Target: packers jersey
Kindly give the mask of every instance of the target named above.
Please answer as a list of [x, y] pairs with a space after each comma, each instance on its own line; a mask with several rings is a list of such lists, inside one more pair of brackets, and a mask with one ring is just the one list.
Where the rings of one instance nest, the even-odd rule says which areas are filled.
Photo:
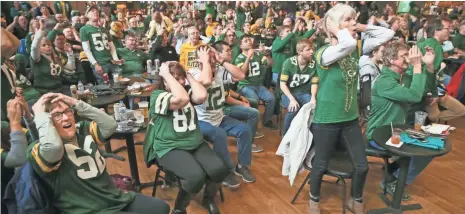
[[315, 61], [308, 62], [308, 66], [301, 70], [298, 64], [298, 56], [294, 56], [289, 58], [284, 62], [280, 79], [281, 82], [285, 82], [289, 89], [292, 94], [297, 93], [309, 93], [312, 84], [318, 84], [319, 79], [318, 78], [316, 71]]
[[28, 158], [35, 170], [45, 181], [52, 188], [54, 195], [54, 206], [58, 208], [61, 213], [113, 213], [119, 211], [132, 201], [135, 195], [134, 191], [125, 193], [117, 189], [107, 171], [105, 159], [101, 155], [98, 149], [98, 144], [102, 144], [103, 140], [97, 125], [95, 122], [84, 121], [76, 124], [76, 129], [77, 143], [67, 143], [63, 145], [65, 150], [62, 159], [56, 163], [49, 163], [40, 155], [40, 142], [36, 142], [31, 144], [28, 149]]
[[41, 55], [39, 61], [37, 62], [31, 59], [32, 65], [32, 69], [34, 72], [34, 87], [42, 94], [50, 92], [60, 92], [62, 87], [62, 78], [61, 76], [63, 69], [60, 65], [55, 63], [51, 61], [45, 56]]
[[149, 111], [150, 118], [144, 146], [144, 154], [148, 163], [157, 157], [161, 157], [173, 149], [192, 150], [198, 147], [203, 142], [195, 109], [190, 102], [184, 108], [176, 110], [169, 110], [170, 101], [173, 95], [170, 92], [162, 90], [156, 90], [151, 94], [150, 99], [152, 105]]
[[109, 44], [112, 40], [109, 36], [110, 35], [106, 29], [102, 27], [98, 27], [98, 28], [88, 24], [80, 29], [80, 37], [82, 42], [89, 41], [90, 46], [92, 54], [96, 61], [101, 65], [105, 65], [111, 63], [112, 56], [111, 56]]
[[[208, 122], [215, 126], [219, 126], [224, 116], [223, 108], [225, 101], [225, 90], [224, 85], [231, 83], [233, 83], [231, 74], [222, 66], [216, 66], [216, 72], [214, 71], [214, 78], [211, 85], [207, 90], [207, 99], [203, 104], [195, 106], [199, 119], [199, 120], [203, 121]], [[200, 75], [200, 71], [198, 68], [194, 68], [193, 67], [194, 71], [190, 71], [195, 79]]]
[[[239, 88], [249, 85], [253, 86], [257, 86], [262, 85], [263, 77], [264, 77], [263, 73], [264, 73], [262, 64], [266, 61], [266, 57], [262, 54], [258, 54], [256, 53], [249, 62], [249, 66], [248, 73], [247, 77], [243, 80], [239, 82]], [[241, 53], [238, 56], [235, 60], [235, 65], [240, 68], [245, 62], [247, 58], [248, 57]]]

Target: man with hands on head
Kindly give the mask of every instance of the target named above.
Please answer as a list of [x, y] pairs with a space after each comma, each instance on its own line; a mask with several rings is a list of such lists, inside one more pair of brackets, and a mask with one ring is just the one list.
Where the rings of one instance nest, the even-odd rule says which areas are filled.
[[[29, 146], [27, 155], [34, 169], [38, 174], [53, 191], [55, 200], [53, 205], [62, 213], [144, 213], [169, 213], [169, 206], [165, 203], [156, 199], [132, 192], [123, 192], [115, 186], [106, 169], [106, 164], [98, 149], [116, 130], [116, 121], [104, 112], [82, 101], [57, 93], [49, 93], [42, 96], [32, 108], [35, 116], [34, 120], [39, 133], [39, 141], [33, 143]], [[75, 122], [74, 112], [85, 118], [91, 119], [88, 121]]]
[[[233, 64], [229, 63], [232, 57], [231, 53], [231, 49], [227, 43], [219, 41], [213, 44], [214, 51], [204, 46], [197, 48], [197, 56], [201, 63], [201, 68], [194, 68], [189, 71], [197, 81], [206, 87], [207, 91], [207, 100], [201, 105], [195, 106], [200, 121], [199, 123], [204, 139], [213, 144], [213, 149], [223, 160], [230, 171], [229, 175], [222, 183], [231, 188], [237, 188], [240, 184], [235, 175], [236, 174], [242, 177], [245, 182], [255, 182], [256, 178], [250, 171], [253, 136], [251, 128], [248, 124], [224, 115], [225, 92], [224, 85], [238, 81], [243, 80], [245, 76], [244, 72]], [[230, 156], [227, 145], [227, 136], [233, 136], [237, 138], [238, 154], [238, 164], [236, 167]]]

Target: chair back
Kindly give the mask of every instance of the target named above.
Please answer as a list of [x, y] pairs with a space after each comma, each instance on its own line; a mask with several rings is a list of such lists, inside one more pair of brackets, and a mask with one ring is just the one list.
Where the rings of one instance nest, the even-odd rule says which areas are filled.
[[360, 95], [359, 108], [361, 109], [365, 109], [371, 105], [371, 89], [372, 81], [371, 76], [370, 74], [366, 74], [362, 76], [361, 75], [359, 85], [360, 83]]

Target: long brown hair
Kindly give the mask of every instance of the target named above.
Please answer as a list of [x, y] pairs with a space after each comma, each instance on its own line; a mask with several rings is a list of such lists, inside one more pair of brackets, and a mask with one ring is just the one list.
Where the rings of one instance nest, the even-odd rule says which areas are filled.
[[52, 51], [51, 52], [51, 57], [50, 57], [54, 64], [58, 64], [62, 69], [64, 65], [63, 64], [60, 58], [57, 53], [56, 53], [52, 42], [45, 37], [43, 37], [40, 42], [39, 46], [41, 47], [42, 46], [42, 42], [43, 42], [49, 43], [50, 46]]
[[[180, 76], [186, 78], [187, 76], [186, 72], [183, 66], [180, 64], [176, 62], [176, 63], [173, 62], [168, 65], [170, 72], [171, 75], [175, 75]], [[161, 77], [161, 82], [160, 80], [159, 87], [157, 87], [161, 90], [166, 90], [166, 88], [163, 77]]]

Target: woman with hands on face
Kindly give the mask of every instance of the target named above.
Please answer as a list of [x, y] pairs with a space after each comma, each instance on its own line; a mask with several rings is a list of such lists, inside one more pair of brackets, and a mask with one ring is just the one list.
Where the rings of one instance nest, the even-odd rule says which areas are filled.
[[336, 148], [336, 143], [341, 142], [349, 152], [354, 168], [351, 197], [347, 205], [348, 209], [357, 214], [364, 213], [363, 196], [363, 191], [368, 168], [363, 137], [358, 121], [357, 87], [358, 81], [358, 62], [356, 34], [366, 29], [365, 25], [357, 24], [355, 10], [350, 6], [343, 4], [337, 4], [326, 13], [323, 22], [323, 28], [331, 39], [330, 44], [321, 47], [316, 53], [316, 64], [319, 80], [314, 120], [310, 130], [314, 136], [314, 147], [316, 151], [313, 161], [313, 165], [310, 177], [311, 186], [309, 208], [310, 213], [320, 213], [320, 193], [322, 178], [328, 166], [332, 151]]
[[[200, 129], [196, 111], [193, 106], [204, 103], [207, 97], [207, 91], [200, 83], [195, 80], [190, 73], [186, 73], [183, 67], [178, 62], [165, 62], [160, 68], [160, 74], [162, 81], [160, 89], [153, 92], [150, 97], [152, 105], [149, 111], [149, 124], [144, 146], [144, 155], [147, 163], [151, 163], [156, 159], [163, 168], [171, 172], [181, 180], [182, 186], [176, 200], [172, 214], [184, 214], [191, 200], [202, 188], [205, 184], [205, 192], [203, 202], [203, 206], [209, 210], [209, 213], [219, 213], [219, 210], [214, 201], [214, 198], [218, 190], [218, 183], [222, 181], [228, 174], [228, 170], [224, 163], [209, 146], [203, 139]], [[209, 68], [200, 72], [211, 72], [208, 60], [208, 52], [205, 48], [198, 53], [203, 67]], [[189, 86], [186, 85], [186, 79], [189, 83]]]

